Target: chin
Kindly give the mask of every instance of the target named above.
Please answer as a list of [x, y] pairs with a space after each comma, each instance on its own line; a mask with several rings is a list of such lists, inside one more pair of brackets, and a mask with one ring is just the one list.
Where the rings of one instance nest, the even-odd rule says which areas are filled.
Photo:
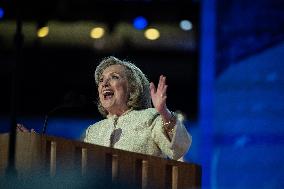
[[111, 109], [113, 105], [112, 103], [102, 103], [102, 107], [107, 110]]

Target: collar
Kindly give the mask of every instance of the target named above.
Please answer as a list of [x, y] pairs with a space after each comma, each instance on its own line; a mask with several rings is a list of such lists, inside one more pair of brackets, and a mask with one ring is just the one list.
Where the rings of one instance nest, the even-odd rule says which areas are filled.
[[128, 109], [127, 111], [123, 112], [124, 113], [119, 116], [114, 114], [115, 115], [112, 115], [108, 114], [107, 117], [109, 119], [116, 119], [123, 116], [127, 114], [133, 110], [133, 108]]

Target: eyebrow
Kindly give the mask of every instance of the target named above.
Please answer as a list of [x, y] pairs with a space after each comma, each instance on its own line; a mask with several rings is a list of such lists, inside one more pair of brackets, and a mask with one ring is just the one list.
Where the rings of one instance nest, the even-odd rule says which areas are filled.
[[[115, 72], [111, 72], [108, 74], [116, 74], [121, 75], [121, 73]], [[102, 73], [100, 78], [105, 75]]]

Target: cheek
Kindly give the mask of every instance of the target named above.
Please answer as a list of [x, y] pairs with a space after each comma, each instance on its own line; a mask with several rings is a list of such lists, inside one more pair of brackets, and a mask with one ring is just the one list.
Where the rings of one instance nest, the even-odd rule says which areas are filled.
[[102, 96], [101, 91], [101, 87], [98, 87], [97, 91], [98, 89], [98, 94], [100, 98]]
[[128, 100], [129, 96], [129, 91], [127, 86], [123, 86], [125, 87], [122, 87], [123, 95], [124, 99], [127, 100]]
[[129, 96], [127, 95], [128, 93], [127, 86], [123, 85], [119, 85], [116, 89], [117, 89], [118, 94], [123, 97], [125, 96]]

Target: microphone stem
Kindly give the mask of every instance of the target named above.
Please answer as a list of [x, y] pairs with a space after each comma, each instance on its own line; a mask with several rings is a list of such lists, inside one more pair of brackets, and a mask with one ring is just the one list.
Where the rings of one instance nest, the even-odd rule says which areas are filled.
[[45, 115], [44, 126], [43, 127], [42, 134], [45, 134], [46, 132], [47, 125], [48, 119], [48, 115]]

